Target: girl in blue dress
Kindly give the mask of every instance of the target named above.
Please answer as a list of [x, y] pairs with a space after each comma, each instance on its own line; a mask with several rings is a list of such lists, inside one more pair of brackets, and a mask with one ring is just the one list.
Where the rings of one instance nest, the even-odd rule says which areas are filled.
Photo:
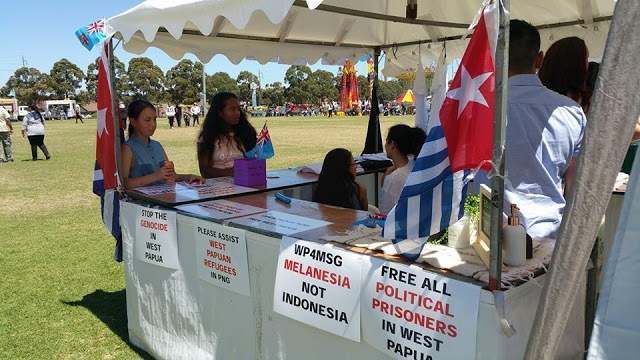
[[191, 174], [175, 174], [172, 162], [169, 162], [165, 151], [159, 142], [151, 139], [156, 129], [156, 109], [151, 103], [145, 100], [135, 100], [128, 107], [129, 124], [128, 129], [128, 140], [121, 146], [123, 170], [123, 187], [127, 189], [154, 184], [159, 184], [169, 181], [177, 181], [200, 182], [204, 183], [205, 179], [199, 176]]

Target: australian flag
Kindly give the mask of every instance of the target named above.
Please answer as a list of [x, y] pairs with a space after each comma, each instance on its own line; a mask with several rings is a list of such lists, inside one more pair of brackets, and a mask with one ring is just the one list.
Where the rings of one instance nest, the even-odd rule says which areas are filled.
[[429, 236], [438, 233], [457, 221], [463, 216], [467, 186], [464, 180], [473, 168], [480, 167], [490, 171], [491, 165], [485, 160], [491, 160], [493, 133], [494, 98], [495, 76], [494, 55], [498, 32], [499, 12], [497, 2], [485, 6], [456, 74], [413, 167], [403, 189], [398, 203], [387, 216], [383, 232], [384, 237], [392, 239], [398, 253], [413, 260], [419, 257], [424, 244]]
[[100, 20], [92, 23], [77, 30], [75, 34], [84, 47], [91, 51], [94, 45], [98, 44], [105, 40], [106, 37], [105, 32], [105, 20], [104, 18]]
[[[106, 227], [116, 240], [114, 259], [122, 262], [122, 237], [119, 219], [119, 194], [116, 189], [119, 183], [117, 173], [116, 154], [115, 150], [117, 145], [114, 128], [115, 128], [112, 110], [112, 98], [110, 82], [109, 56], [107, 46], [103, 45], [99, 64], [98, 75], [97, 98], [97, 123], [96, 156], [93, 181], [93, 192], [101, 198], [101, 211], [103, 221]], [[119, 122], [121, 127], [123, 122]]]
[[256, 146], [245, 154], [245, 158], [257, 160], [268, 159], [274, 156], [274, 150], [269, 133], [266, 122], [258, 135], [256, 142]]

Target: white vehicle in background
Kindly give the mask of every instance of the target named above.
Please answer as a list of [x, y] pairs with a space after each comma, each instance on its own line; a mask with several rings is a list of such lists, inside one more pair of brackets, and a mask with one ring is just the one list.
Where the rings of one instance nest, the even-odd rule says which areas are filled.
[[62, 112], [63, 109], [67, 109], [66, 110], [67, 119], [71, 119], [75, 116], [76, 100], [46, 100], [44, 103], [44, 109], [42, 113], [45, 119], [54, 119], [59, 120], [64, 119]]
[[28, 106], [19, 106], [18, 109], [18, 119], [21, 120], [22, 120], [22, 118], [28, 114]]

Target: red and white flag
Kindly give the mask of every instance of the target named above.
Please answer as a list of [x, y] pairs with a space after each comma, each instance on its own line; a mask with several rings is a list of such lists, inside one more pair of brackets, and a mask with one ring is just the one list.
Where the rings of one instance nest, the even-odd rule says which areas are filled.
[[116, 162], [114, 119], [112, 109], [111, 79], [109, 66], [108, 51], [106, 43], [102, 49], [99, 65], [98, 73], [97, 94], [97, 128], [96, 151], [96, 160], [102, 172], [104, 184], [104, 189], [115, 189], [118, 185], [117, 167]]
[[[419, 256], [425, 242], [429, 236], [437, 233], [459, 220], [463, 214], [467, 186], [464, 181], [471, 170], [483, 164], [482, 168], [490, 169], [490, 163], [484, 160], [491, 160], [492, 152], [495, 79], [494, 57], [498, 31], [499, 11], [497, 2], [485, 6], [456, 74], [418, 156], [403, 189], [397, 204], [388, 215], [383, 230], [384, 237], [392, 239], [397, 251], [406, 257], [414, 259]], [[434, 108], [438, 109], [438, 104], [434, 104]]]

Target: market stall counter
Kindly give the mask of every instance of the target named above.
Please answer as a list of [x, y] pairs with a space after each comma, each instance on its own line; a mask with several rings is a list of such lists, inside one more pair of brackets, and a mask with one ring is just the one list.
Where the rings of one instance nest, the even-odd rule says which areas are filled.
[[[340, 208], [294, 199], [288, 204], [267, 193], [253, 193], [180, 206], [171, 209], [134, 200], [124, 201], [121, 207], [129, 334], [131, 342], [157, 358], [265, 359], [270, 358], [310, 359], [471, 359], [509, 359], [522, 357], [544, 281], [545, 275], [493, 295], [483, 282], [429, 265], [409, 262], [402, 258], [344, 244], [323, 242], [321, 238], [344, 235], [359, 229], [352, 223], [369, 218], [367, 212]], [[578, 355], [583, 349], [583, 313], [574, 310], [560, 355]], [[583, 309], [582, 301], [577, 301], [575, 309]]]

